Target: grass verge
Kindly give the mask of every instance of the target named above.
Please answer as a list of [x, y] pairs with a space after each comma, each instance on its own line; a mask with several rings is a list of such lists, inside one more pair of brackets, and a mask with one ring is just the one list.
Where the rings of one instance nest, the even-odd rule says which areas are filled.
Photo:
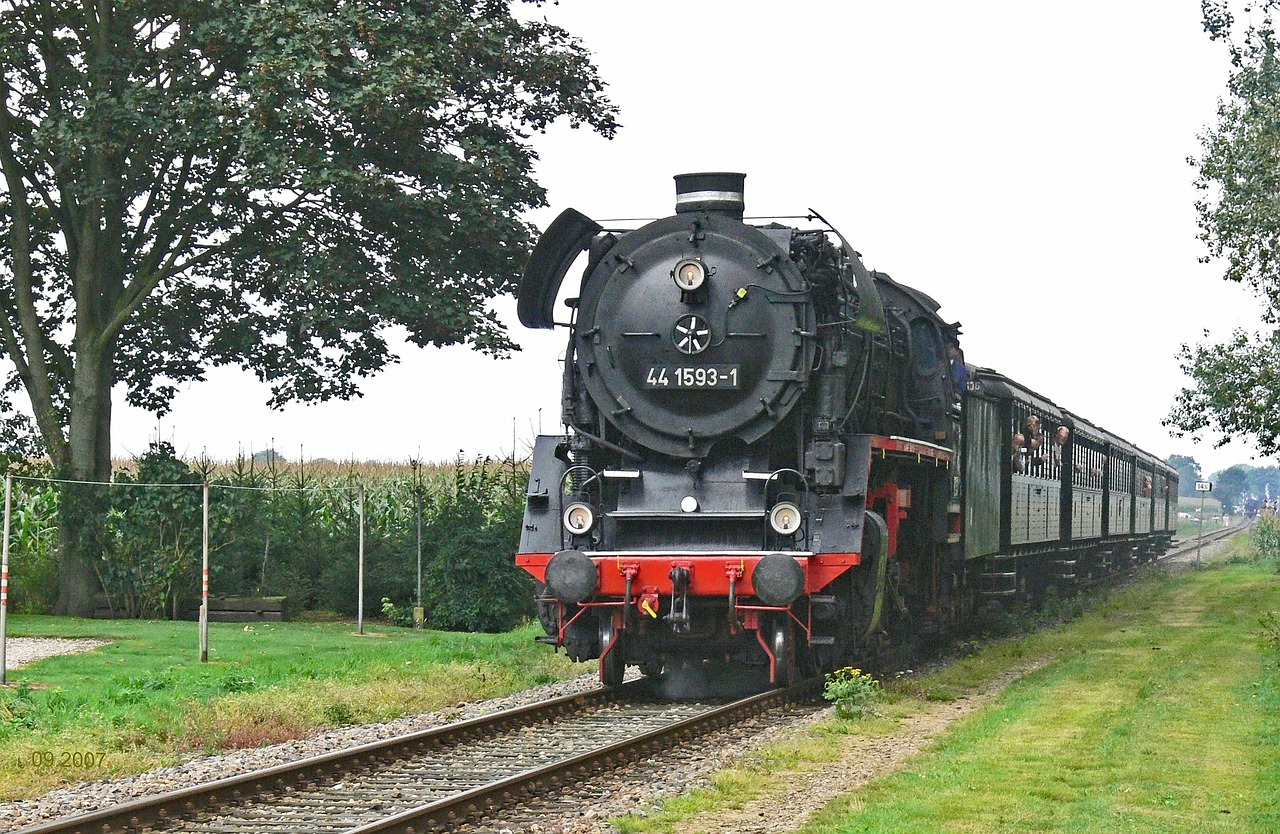
[[468, 634], [376, 627], [360, 637], [351, 623], [210, 624], [210, 663], [198, 662], [196, 624], [184, 622], [103, 621], [16, 615], [10, 619], [10, 636], [98, 637], [115, 641], [90, 653], [49, 658], [9, 672], [10, 687], [0, 691], [0, 801], [35, 796], [65, 782], [136, 773], [175, 762], [191, 751], [254, 746], [300, 737], [328, 726], [386, 720], [413, 712], [447, 709], [461, 702], [498, 696], [583, 673], [584, 667], [533, 643], [537, 625], [502, 634]]
[[781, 786], [825, 770], [849, 751], [848, 740], [893, 735], [902, 719], [925, 712], [931, 701], [947, 701], [990, 687], [997, 679], [1021, 669], [1036, 669], [1012, 683], [994, 703], [957, 722], [933, 748], [913, 759], [903, 769], [837, 799], [811, 819], [802, 834], [849, 832], [1280, 832], [1280, 638], [1269, 638], [1262, 618], [1280, 608], [1280, 581], [1274, 563], [1236, 559], [1212, 568], [1171, 577], [1156, 574], [1134, 586], [1101, 597], [1074, 621], [1029, 635], [995, 643], [937, 673], [888, 682], [889, 699], [874, 722], [832, 722], [802, 737], [771, 747], [716, 776], [711, 787], [667, 802], [658, 812], [614, 821], [624, 834], [710, 831], [698, 817], [709, 812], [721, 821], [748, 802], [779, 795]]

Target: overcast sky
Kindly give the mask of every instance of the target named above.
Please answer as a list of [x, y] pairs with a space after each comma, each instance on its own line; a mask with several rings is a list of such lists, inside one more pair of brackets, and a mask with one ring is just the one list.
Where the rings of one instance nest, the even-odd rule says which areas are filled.
[[[1239, 440], [1218, 451], [1206, 441], [1172, 440], [1160, 423], [1184, 381], [1176, 362], [1180, 343], [1257, 326], [1258, 304], [1246, 291], [1221, 281], [1219, 266], [1199, 264], [1190, 156], [1198, 152], [1198, 134], [1211, 122], [1229, 70], [1225, 50], [1202, 33], [1198, 0], [1077, 0], [1071, 3], [981, 0], [800, 2], [565, 0], [523, 13], [544, 16], [578, 36], [593, 52], [623, 126], [615, 140], [560, 127], [533, 139], [551, 206], [530, 218], [542, 228], [566, 206], [598, 219], [665, 216], [674, 210], [673, 174], [709, 170], [745, 171], [747, 215], [822, 213], [861, 251], [867, 264], [935, 297], [945, 318], [962, 322], [966, 359], [998, 370], [1157, 455], [1191, 454], [1210, 472], [1237, 462], [1267, 463]], [[566, 333], [522, 330], [510, 299], [497, 304], [524, 350], [510, 360], [495, 360], [460, 349], [406, 350], [401, 362], [365, 383], [361, 400], [269, 411], [268, 390], [247, 374], [223, 369], [183, 391], [163, 421], [119, 403], [114, 431], [117, 455], [138, 454], [157, 433], [185, 454], [228, 458], [273, 446], [287, 457], [400, 460], [505, 453], [543, 432], [558, 430], [559, 366]]]

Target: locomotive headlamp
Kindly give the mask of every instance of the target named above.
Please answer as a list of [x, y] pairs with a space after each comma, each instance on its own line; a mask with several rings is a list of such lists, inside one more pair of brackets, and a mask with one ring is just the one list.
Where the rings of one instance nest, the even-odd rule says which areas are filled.
[[595, 511], [587, 504], [579, 502], [572, 504], [564, 510], [563, 521], [566, 530], [575, 535], [582, 535], [590, 531], [595, 523]]
[[769, 517], [770, 525], [774, 531], [780, 535], [788, 536], [795, 534], [800, 527], [802, 519], [801, 511], [794, 503], [783, 501], [775, 505], [770, 512]]
[[706, 270], [702, 263], [693, 259], [686, 259], [679, 262], [672, 274], [676, 285], [684, 291], [691, 292], [700, 288], [706, 279]]

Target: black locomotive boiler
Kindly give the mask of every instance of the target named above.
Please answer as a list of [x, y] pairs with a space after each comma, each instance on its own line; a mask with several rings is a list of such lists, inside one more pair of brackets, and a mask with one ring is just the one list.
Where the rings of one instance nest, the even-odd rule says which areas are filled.
[[[631, 230], [607, 229], [570, 208], [554, 221], [536, 245], [519, 289], [518, 314], [527, 327], [568, 329], [562, 388], [563, 433], [536, 438], [518, 563], [538, 580], [538, 613], [550, 641], [577, 659], [598, 658], [603, 683], [618, 684], [629, 664], [658, 679], [708, 669], [779, 684], [963, 623], [984, 602], [1036, 595], [1127, 560], [1148, 558], [1169, 545], [1176, 516], [1177, 473], [1163, 462], [993, 371], [977, 368], [955, 374], [948, 350], [960, 327], [941, 318], [933, 298], [864, 267], [859, 255], [834, 228], [744, 222], [743, 174], [710, 173], [677, 176], [676, 214]], [[580, 290], [557, 322], [555, 303], [565, 274], [584, 251], [588, 259]]]

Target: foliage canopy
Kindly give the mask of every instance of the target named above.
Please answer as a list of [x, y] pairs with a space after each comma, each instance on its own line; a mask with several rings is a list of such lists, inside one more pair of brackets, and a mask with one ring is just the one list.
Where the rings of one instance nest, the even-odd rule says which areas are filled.
[[1218, 498], [1229, 510], [1244, 504], [1249, 498], [1263, 499], [1268, 497], [1274, 500], [1280, 497], [1280, 469], [1274, 466], [1256, 467], [1245, 464], [1237, 464], [1213, 474], [1211, 479], [1213, 483], [1213, 497]]
[[4, 240], [0, 248], [0, 338], [34, 409], [41, 436], [56, 464], [81, 462], [80, 441], [102, 456], [110, 386], [122, 382], [132, 405], [164, 413], [180, 383], [201, 379], [208, 365], [243, 364], [272, 385], [272, 403], [356, 395], [356, 379], [393, 362], [384, 334], [400, 327], [417, 346], [463, 343], [497, 354], [513, 347], [484, 301], [511, 288], [527, 250], [531, 232], [520, 213], [545, 201], [530, 171], [536, 155], [526, 139], [561, 116], [611, 136], [615, 117], [588, 53], [571, 35], [548, 23], [516, 20], [507, 0], [283, 0], [113, 0], [91, 3], [4, 2], [0, 34], [0, 218]]
[[[1217, 124], [1201, 137], [1201, 155], [1189, 160], [1199, 171], [1195, 183], [1200, 195], [1196, 202], [1201, 239], [1209, 251], [1202, 260], [1225, 259], [1224, 279], [1248, 285], [1263, 301], [1263, 321], [1271, 325], [1280, 324], [1280, 60], [1274, 19], [1279, 0], [1259, 0], [1242, 6], [1249, 23], [1241, 27], [1227, 0], [1201, 0], [1204, 26], [1211, 39], [1225, 44], [1232, 62], [1226, 97], [1218, 102]], [[1275, 377], [1280, 353], [1280, 331], [1253, 335], [1237, 329], [1226, 343], [1181, 346], [1181, 367], [1193, 383], [1178, 394], [1165, 423], [1176, 437], [1211, 429], [1218, 434], [1218, 447], [1236, 438], [1251, 439], [1264, 454], [1280, 453], [1280, 388]]]
[[1237, 328], [1230, 340], [1222, 344], [1182, 345], [1180, 356], [1182, 369], [1193, 381], [1193, 387], [1185, 388], [1177, 395], [1174, 406], [1165, 422], [1177, 437], [1211, 428], [1218, 436], [1217, 447], [1237, 438], [1249, 438], [1265, 455], [1280, 452], [1280, 383], [1277, 374], [1280, 367], [1280, 330], [1267, 335], [1250, 334]]

